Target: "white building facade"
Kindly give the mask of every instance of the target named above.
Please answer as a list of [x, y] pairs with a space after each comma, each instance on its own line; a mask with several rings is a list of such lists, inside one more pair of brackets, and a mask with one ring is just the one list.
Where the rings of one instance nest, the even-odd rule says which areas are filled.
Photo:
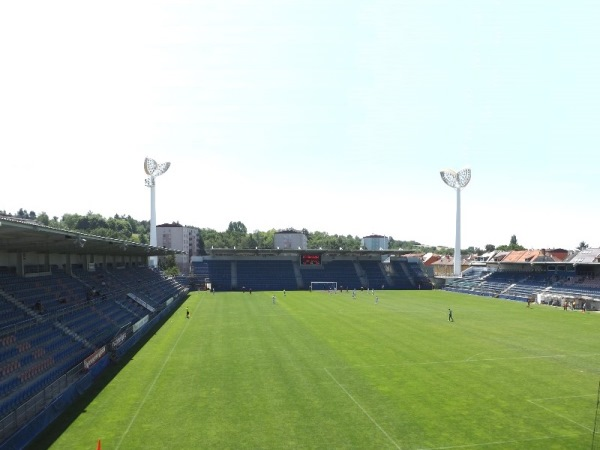
[[188, 274], [190, 270], [190, 263], [191, 257], [200, 255], [200, 239], [199, 230], [196, 228], [183, 226], [179, 224], [163, 224], [157, 226], [157, 246], [169, 248], [186, 252], [186, 255], [175, 255], [175, 260], [179, 269], [182, 274]]
[[367, 250], [373, 251], [382, 250], [388, 250], [389, 246], [389, 238], [385, 236], [379, 235], [371, 235], [362, 238], [362, 247]]
[[274, 249], [292, 249], [296, 250], [299, 249], [303, 250], [307, 249], [308, 244], [307, 241], [308, 241], [307, 236], [303, 233], [299, 231], [293, 230], [286, 230], [282, 231], [279, 231], [274, 234]]

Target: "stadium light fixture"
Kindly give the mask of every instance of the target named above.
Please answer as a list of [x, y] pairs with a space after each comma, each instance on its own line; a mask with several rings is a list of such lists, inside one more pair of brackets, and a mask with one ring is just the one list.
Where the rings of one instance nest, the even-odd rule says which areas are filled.
[[454, 256], [454, 276], [457, 277], [461, 276], [461, 235], [460, 228], [461, 224], [460, 217], [460, 191], [467, 186], [471, 178], [471, 169], [465, 168], [457, 172], [450, 169], [441, 170], [440, 174], [444, 182], [450, 187], [455, 189], [457, 194], [456, 209], [456, 230]]
[[[151, 209], [150, 232], [150, 245], [155, 247], [157, 244], [156, 217], [155, 198], [155, 178], [165, 173], [170, 168], [170, 162], [159, 164], [153, 159], [146, 157], [144, 163], [144, 170], [149, 177], [145, 180], [145, 185], [151, 189]], [[149, 259], [149, 266], [153, 267], [157, 267], [158, 258], [152, 255]]]

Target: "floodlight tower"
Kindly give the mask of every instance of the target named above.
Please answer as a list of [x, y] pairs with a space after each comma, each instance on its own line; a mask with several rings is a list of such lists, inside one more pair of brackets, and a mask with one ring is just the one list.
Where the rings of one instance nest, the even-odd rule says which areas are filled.
[[[170, 166], [170, 162], [158, 164], [153, 159], [146, 157], [144, 164], [144, 170], [149, 177], [145, 179], [145, 185], [151, 189], [151, 210], [150, 233], [150, 246], [157, 246], [156, 216], [155, 199], [155, 178], [166, 172]], [[149, 259], [149, 265], [152, 267], [157, 267], [157, 257], [152, 255]]]
[[456, 189], [457, 198], [456, 207], [456, 233], [454, 255], [454, 276], [458, 278], [461, 274], [461, 247], [460, 216], [460, 193], [463, 188], [467, 186], [471, 178], [471, 171], [468, 167], [457, 172], [449, 169], [442, 170], [440, 173], [443, 180], [447, 185], [455, 189]]

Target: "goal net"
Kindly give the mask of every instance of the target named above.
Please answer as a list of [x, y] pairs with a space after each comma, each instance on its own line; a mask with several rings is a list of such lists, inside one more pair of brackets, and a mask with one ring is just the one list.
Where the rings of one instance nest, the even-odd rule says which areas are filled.
[[310, 290], [313, 291], [327, 291], [331, 290], [336, 291], [337, 289], [337, 282], [314, 281], [310, 283]]

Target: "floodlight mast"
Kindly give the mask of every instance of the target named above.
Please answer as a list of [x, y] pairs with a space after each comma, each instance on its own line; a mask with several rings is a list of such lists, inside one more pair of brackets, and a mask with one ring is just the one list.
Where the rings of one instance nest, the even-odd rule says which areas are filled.
[[455, 277], [461, 277], [461, 264], [462, 260], [461, 255], [461, 232], [460, 207], [461, 209], [460, 195], [461, 189], [467, 186], [471, 178], [471, 171], [468, 167], [457, 172], [453, 170], [447, 169], [441, 171], [440, 174], [444, 182], [449, 186], [455, 189], [457, 197], [456, 204], [456, 230], [454, 256], [454, 268], [453, 273]]
[[[156, 219], [155, 196], [155, 178], [166, 172], [170, 166], [170, 162], [158, 164], [153, 159], [146, 157], [144, 164], [144, 170], [149, 177], [145, 179], [145, 185], [151, 189], [151, 209], [150, 232], [150, 245], [156, 248], [157, 242]], [[149, 266], [156, 268], [158, 259], [155, 255], [154, 256], [149, 257]]]

